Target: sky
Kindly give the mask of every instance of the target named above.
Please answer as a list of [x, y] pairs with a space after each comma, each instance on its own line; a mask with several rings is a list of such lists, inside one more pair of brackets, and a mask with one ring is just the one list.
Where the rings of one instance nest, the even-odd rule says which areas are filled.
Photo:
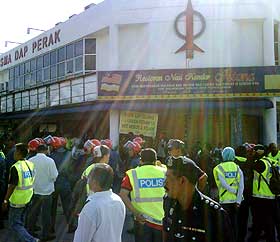
[[68, 19], [68, 17], [74, 14], [78, 14], [84, 10], [84, 7], [92, 3], [98, 4], [104, 0], [31, 0], [0, 0], [0, 53], [4, 53], [17, 46], [17, 44], [8, 43], [8, 47], [5, 47], [5, 41], [10, 41], [22, 43], [25, 42], [42, 33], [39, 31], [31, 30], [30, 34], [27, 34], [27, 28], [33, 28], [47, 30], [55, 26], [56, 23], [63, 22]]

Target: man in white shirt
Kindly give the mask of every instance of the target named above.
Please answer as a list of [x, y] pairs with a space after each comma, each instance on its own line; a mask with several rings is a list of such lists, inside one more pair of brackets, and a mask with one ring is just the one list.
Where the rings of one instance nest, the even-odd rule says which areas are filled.
[[88, 197], [87, 201], [80, 214], [78, 223], [78, 227], [75, 233], [74, 242], [121, 242], [121, 237], [125, 216], [125, 206], [120, 197], [111, 191], [111, 189], [114, 174], [112, 168], [107, 164], [101, 163], [97, 163], [91, 171], [88, 178], [89, 189], [95, 193]]
[[56, 235], [51, 235], [49, 232], [51, 213], [52, 194], [54, 191], [54, 183], [58, 175], [58, 172], [54, 161], [52, 158], [45, 156], [48, 152], [48, 147], [45, 145], [40, 145], [37, 150], [37, 155], [28, 160], [34, 163], [35, 170], [34, 193], [32, 200], [30, 209], [28, 213], [28, 227], [30, 232], [34, 234], [35, 227], [39, 214], [42, 209], [41, 219], [42, 217], [42, 232], [41, 241], [48, 241], [54, 239]]

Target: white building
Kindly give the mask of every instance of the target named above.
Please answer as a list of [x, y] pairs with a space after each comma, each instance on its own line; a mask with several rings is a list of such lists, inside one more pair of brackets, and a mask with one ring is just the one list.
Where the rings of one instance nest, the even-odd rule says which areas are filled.
[[[218, 94], [208, 89], [202, 95], [194, 94], [191, 88], [189, 93], [163, 95], [158, 88], [158, 93], [151, 95], [144, 92], [116, 97], [100, 95], [97, 76], [99, 72], [106, 71], [111, 74], [127, 71], [148, 70], [169, 73], [196, 73], [198, 67], [200, 75], [204, 70], [208, 73], [224, 71], [232, 71], [231, 78], [240, 78], [248, 69], [250, 73], [254, 67], [274, 66], [279, 64], [279, 38], [280, 4], [276, 1], [244, 0], [240, 1], [218, 0], [192, 0], [194, 12], [193, 25], [194, 43], [205, 52], [193, 51], [194, 58], [187, 60], [185, 51], [174, 54], [187, 41], [176, 34], [175, 25], [182, 36], [186, 35], [186, 14], [182, 14], [175, 22], [178, 15], [186, 10], [188, 0], [106, 0], [100, 4], [88, 6], [81, 14], [73, 16], [66, 21], [58, 24], [48, 31], [0, 56], [1, 110], [0, 116], [2, 128], [17, 128], [21, 135], [27, 138], [44, 129], [54, 130], [74, 136], [80, 135], [88, 129], [98, 137], [110, 136], [116, 145], [119, 140], [120, 110], [127, 110], [158, 114], [157, 134], [162, 131], [166, 131], [169, 137], [186, 138], [190, 144], [199, 140], [213, 143], [236, 144], [247, 142], [261, 142], [268, 143], [277, 141], [277, 109], [276, 104], [277, 88], [272, 83], [279, 81], [277, 76], [269, 84], [273, 86], [273, 92], [250, 92]], [[205, 31], [198, 37], [194, 36], [203, 28], [203, 18], [205, 22]], [[245, 67], [237, 69], [237, 75], [232, 67]]]

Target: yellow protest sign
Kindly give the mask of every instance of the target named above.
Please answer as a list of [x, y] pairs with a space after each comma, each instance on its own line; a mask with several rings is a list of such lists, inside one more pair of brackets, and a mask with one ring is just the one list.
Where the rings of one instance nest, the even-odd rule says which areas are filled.
[[151, 137], [155, 137], [156, 135], [157, 126], [158, 118], [158, 114], [154, 113], [133, 112], [131, 111], [122, 111], [120, 115], [120, 127], [119, 132], [123, 134], [128, 134], [126, 133], [132, 132], [137, 135], [142, 134], [145, 136]]

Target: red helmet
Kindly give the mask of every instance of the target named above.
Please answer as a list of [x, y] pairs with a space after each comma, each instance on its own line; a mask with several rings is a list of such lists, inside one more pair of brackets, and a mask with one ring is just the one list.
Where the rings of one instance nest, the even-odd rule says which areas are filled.
[[53, 136], [50, 144], [54, 149], [58, 149], [58, 148], [62, 147], [62, 140], [58, 137], [55, 136], [54, 138]]
[[140, 144], [140, 146], [144, 146], [142, 145], [146, 142], [139, 136], [135, 137], [133, 140], [133, 142], [138, 142], [136, 143]]
[[38, 147], [40, 144], [38, 140], [36, 139], [31, 139], [33, 140], [29, 141], [28, 145], [28, 149], [31, 151], [36, 151]]
[[61, 144], [64, 148], [66, 146], [67, 142], [65, 138], [63, 137], [59, 137], [61, 141]]
[[136, 155], [137, 154], [141, 151], [141, 145], [139, 143], [135, 142], [128, 141], [124, 146], [124, 147], [128, 149], [132, 149]]
[[101, 144], [101, 142], [97, 139], [92, 139], [91, 142], [93, 143], [94, 147], [96, 146], [100, 146]]
[[108, 146], [111, 150], [113, 146], [113, 145], [112, 141], [109, 139], [104, 139], [106, 140], [101, 140], [101, 144], [104, 145]]
[[96, 139], [91, 139], [93, 140], [87, 140], [84, 144], [84, 151], [87, 153], [91, 153], [93, 151], [94, 147], [102, 145], [101, 144], [101, 142], [100, 141]]
[[41, 138], [35, 138], [35, 140], [37, 140], [40, 144], [41, 145], [45, 144], [45, 141]]

